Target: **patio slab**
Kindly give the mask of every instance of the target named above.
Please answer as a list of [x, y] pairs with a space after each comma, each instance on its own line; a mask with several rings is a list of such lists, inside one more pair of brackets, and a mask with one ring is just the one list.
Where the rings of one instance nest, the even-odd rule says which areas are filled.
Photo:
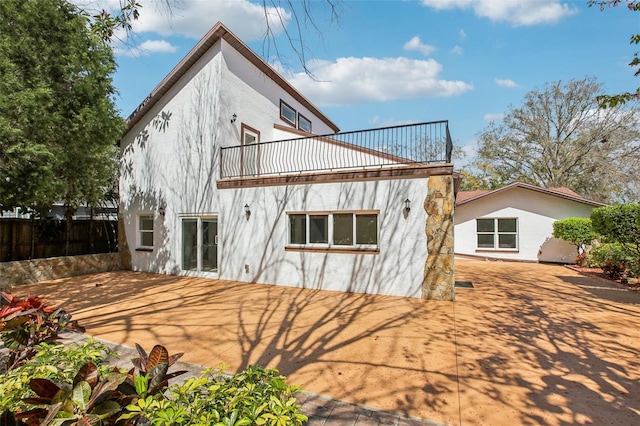
[[473, 282], [474, 288], [457, 289], [457, 302], [442, 302], [303, 289], [121, 271], [64, 279], [15, 288], [16, 293], [42, 294], [49, 303], [64, 307], [87, 328], [87, 333], [108, 341], [131, 346], [138, 342], [147, 349], [157, 343], [167, 346], [170, 352], [185, 352], [183, 360], [205, 366], [228, 365], [232, 373], [255, 363], [278, 369], [306, 391], [351, 403], [448, 424], [549, 424], [640, 424], [640, 366], [638, 344], [640, 337], [640, 295], [612, 284], [582, 276], [564, 266], [460, 260], [456, 264], [456, 280]]

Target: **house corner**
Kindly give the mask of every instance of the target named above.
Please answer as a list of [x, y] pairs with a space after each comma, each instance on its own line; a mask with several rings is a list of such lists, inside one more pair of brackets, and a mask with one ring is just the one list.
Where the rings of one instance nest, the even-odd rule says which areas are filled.
[[430, 176], [428, 183], [427, 196], [424, 203], [424, 207], [427, 214], [426, 226], [427, 246], [428, 253], [425, 265], [422, 287], [422, 299], [450, 301], [455, 300], [454, 282], [454, 224], [453, 220], [454, 208], [454, 184], [452, 175]]
[[132, 258], [129, 246], [128, 246], [125, 227], [125, 223], [123, 218], [120, 213], [118, 216], [118, 250], [121, 260], [121, 264], [124, 269], [128, 270], [132, 270]]

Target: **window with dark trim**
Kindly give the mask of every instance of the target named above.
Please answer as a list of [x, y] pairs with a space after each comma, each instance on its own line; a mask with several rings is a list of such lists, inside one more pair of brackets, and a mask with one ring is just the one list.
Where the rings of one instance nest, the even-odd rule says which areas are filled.
[[297, 111], [292, 107], [282, 100], [280, 100], [280, 117], [295, 127], [296, 127], [296, 123]]
[[378, 214], [367, 212], [332, 212], [330, 213], [294, 213], [288, 214], [288, 236], [288, 244], [298, 246], [352, 248], [377, 248], [378, 242]]
[[138, 218], [138, 228], [139, 236], [138, 247], [146, 249], [153, 249], [154, 243], [154, 215], [140, 215]]
[[518, 233], [517, 218], [480, 218], [476, 219], [477, 233], [477, 248], [481, 250], [518, 250]]
[[301, 114], [298, 114], [298, 128], [308, 133], [311, 133], [312, 131], [311, 121], [309, 120]]

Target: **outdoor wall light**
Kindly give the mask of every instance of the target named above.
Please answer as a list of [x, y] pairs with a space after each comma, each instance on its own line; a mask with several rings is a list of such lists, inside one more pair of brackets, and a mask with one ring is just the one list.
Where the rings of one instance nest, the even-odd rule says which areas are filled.
[[410, 199], [406, 198], [404, 202], [404, 210], [408, 213], [411, 209], [411, 203]]
[[232, 115], [231, 122], [232, 124], [235, 123], [236, 119], [237, 119], [237, 115], [235, 113]]
[[161, 202], [158, 208], [158, 213], [162, 216], [164, 217], [166, 213], [166, 204], [163, 200], [163, 202]]
[[247, 203], [244, 207], [245, 215], [247, 219], [248, 220], [251, 214], [250, 207]]

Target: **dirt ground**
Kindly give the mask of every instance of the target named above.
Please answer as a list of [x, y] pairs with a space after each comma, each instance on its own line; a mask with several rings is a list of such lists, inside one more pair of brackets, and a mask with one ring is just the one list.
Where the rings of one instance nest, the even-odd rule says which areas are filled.
[[184, 360], [210, 366], [226, 363], [233, 372], [255, 363], [279, 369], [292, 383], [301, 384], [304, 390], [355, 403], [454, 425], [497, 425], [640, 424], [640, 294], [606, 282], [583, 276], [563, 266], [554, 265], [456, 260], [456, 280], [473, 282], [474, 288], [457, 289], [457, 302], [446, 302], [321, 291], [121, 271], [59, 280], [14, 288], [14, 292], [41, 295], [52, 304], [62, 305], [87, 328], [87, 333], [109, 341], [130, 345], [139, 343], [149, 350], [156, 342], [167, 346], [171, 352], [185, 352]]

